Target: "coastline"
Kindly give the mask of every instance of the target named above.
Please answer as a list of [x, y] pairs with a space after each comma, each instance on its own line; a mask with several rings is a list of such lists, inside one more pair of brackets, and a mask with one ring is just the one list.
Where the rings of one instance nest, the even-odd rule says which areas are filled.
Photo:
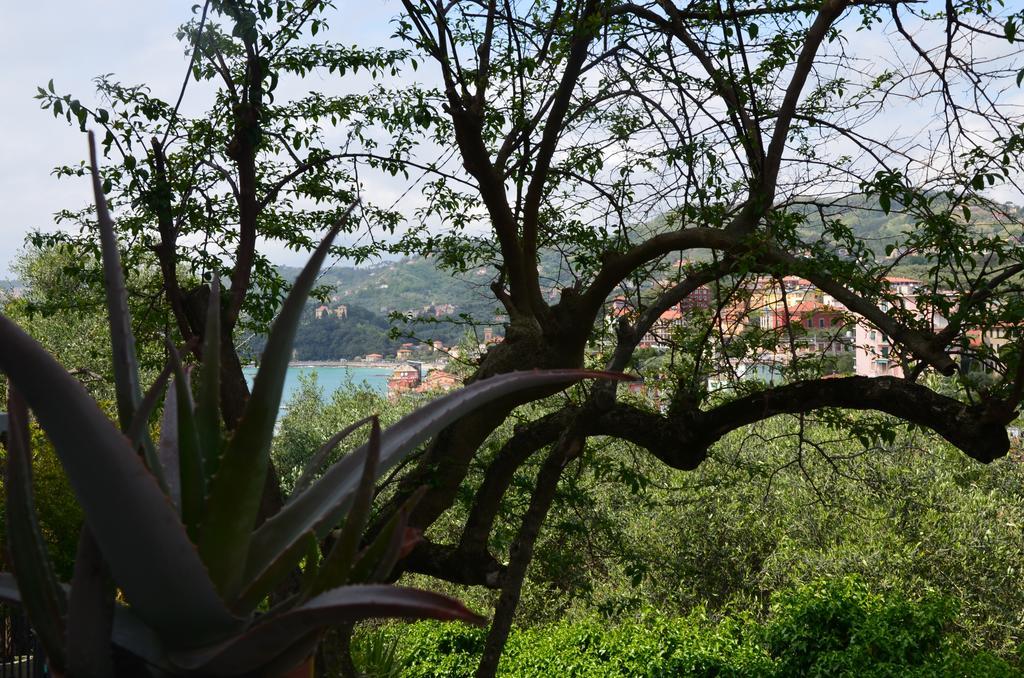
[[[301, 361], [289, 361], [288, 367], [307, 368], [313, 367], [334, 368], [362, 368], [393, 369], [400, 363], [386, 360], [369, 362], [352, 360], [325, 360], [321, 361], [309, 360], [303, 360]], [[250, 363], [242, 366], [246, 368], [253, 368], [257, 367], [257, 363]]]

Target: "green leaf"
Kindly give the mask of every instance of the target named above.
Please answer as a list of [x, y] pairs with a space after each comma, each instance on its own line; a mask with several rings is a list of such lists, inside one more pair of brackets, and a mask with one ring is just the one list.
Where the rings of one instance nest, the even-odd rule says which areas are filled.
[[380, 456], [380, 444], [381, 432], [378, 418], [373, 417], [370, 438], [367, 444], [367, 453], [361, 477], [343, 527], [331, 550], [320, 569], [320, 573], [311, 591], [314, 595], [346, 583], [369, 515], [374, 494], [377, 475], [377, 468]]
[[[118, 417], [122, 431], [128, 431], [141, 400], [141, 391], [135, 345], [127, 302], [127, 293], [114, 231], [114, 227], [101, 186], [94, 135], [90, 132], [88, 136], [89, 144], [91, 175], [99, 227], [111, 344]], [[148, 436], [143, 434], [141, 447], [146, 463], [162, 487], [166, 487], [153, 445]]]
[[[148, 428], [149, 418], [166, 386], [173, 371], [173, 364], [169, 361], [147, 391], [135, 414], [126, 434], [133, 447], [137, 447]], [[164, 470], [162, 463], [160, 468]]]
[[219, 645], [195, 651], [170, 653], [170, 658], [181, 670], [210, 675], [244, 675], [259, 669], [307, 635], [324, 627], [374, 618], [388, 618], [454, 620], [480, 625], [486, 620], [469, 610], [456, 600], [437, 594], [410, 588], [382, 585], [344, 586], [324, 593], [300, 606], [272, 617]]
[[375, 539], [360, 555], [349, 578], [349, 583], [369, 583], [383, 581], [390, 573], [397, 561], [421, 540], [422, 536], [420, 530], [410, 530], [407, 526], [412, 511], [429, 488], [421, 486], [409, 497], [387, 523]]
[[891, 201], [890, 196], [886, 193], [881, 193], [879, 196], [879, 205], [885, 214], [889, 214], [891, 207]]
[[322, 445], [318, 450], [307, 462], [300, 477], [296, 482], [288, 501], [291, 501], [305, 490], [313, 481], [317, 473], [330, 454], [337, 446], [343, 440], [356, 430], [377, 417], [369, 416], [354, 423], [343, 429]]
[[181, 481], [179, 445], [178, 397], [175, 382], [171, 381], [167, 388], [161, 425], [158, 454], [167, 483], [167, 490], [168, 496], [174, 506], [181, 512]]
[[[261, 581], [269, 569], [280, 567], [279, 558], [296, 557], [295, 544], [311, 529], [321, 538], [335, 526], [348, 508], [358, 483], [358, 471], [365, 463], [368, 447], [364, 445], [332, 466], [319, 480], [256, 530], [246, 562], [245, 582]], [[390, 469], [420, 444], [460, 418], [493, 401], [521, 390], [556, 385], [568, 385], [585, 378], [629, 379], [625, 375], [585, 370], [550, 370], [513, 373], [495, 376], [478, 382], [433, 401], [407, 416], [386, 430], [382, 436], [379, 473]]]
[[1015, 22], [1016, 21], [1012, 18], [1005, 23], [1004, 28], [1004, 33], [1009, 43], [1014, 43], [1017, 29]]
[[340, 227], [340, 223], [332, 228], [297, 278], [271, 330], [260, 369], [255, 377], [251, 396], [236, 430], [226, 447], [216, 476], [212, 479], [199, 546], [200, 554], [219, 590], [230, 599], [241, 587], [246, 560], [239, 555], [248, 552], [265, 482], [273, 433], [294, 338], [305, 304], [321, 266]]
[[13, 605], [21, 605], [21, 595], [19, 591], [18, 586], [13, 574], [5, 572], [0, 572], [0, 602]]
[[80, 383], [59, 366], [49, 353], [7, 318], [0, 315], [0, 368], [24, 397], [50, 439], [117, 585], [121, 588], [130, 606], [173, 645], [187, 646], [212, 641], [237, 628], [240, 621], [228, 611], [209, 578], [176, 513], [153, 476], [125, 438], [86, 393]]
[[[169, 433], [177, 440], [177, 461], [179, 474], [180, 508], [182, 520], [193, 543], [198, 542], [203, 516], [203, 511], [206, 494], [206, 479], [204, 471], [201, 447], [191, 394], [191, 389], [188, 375], [175, 348], [168, 343], [168, 349], [174, 369], [175, 378], [172, 386], [175, 398], [176, 427]], [[172, 444], [169, 440], [161, 441], [168, 446]], [[165, 423], [168, 416], [165, 411]]]
[[202, 354], [203, 360], [199, 371], [200, 385], [195, 420], [202, 457], [205, 478], [209, 482], [215, 474], [221, 453], [220, 400], [221, 341], [220, 284], [219, 278], [215, 273], [210, 285], [210, 296], [207, 311]]
[[68, 607], [66, 619], [66, 640], [67, 676], [105, 676], [114, 674], [112, 650], [110, 641], [115, 608], [116, 591], [103, 557], [87, 524], [81, 530], [75, 558], [71, 589], [68, 595]]
[[8, 451], [6, 469], [6, 540], [14, 571], [28, 617], [46, 652], [48, 659], [59, 672], [63, 672], [66, 662], [64, 651], [66, 599], [57, 579], [37, 519], [32, 489], [32, 460], [28, 424], [28, 414], [23, 400], [14, 388], [8, 388]]

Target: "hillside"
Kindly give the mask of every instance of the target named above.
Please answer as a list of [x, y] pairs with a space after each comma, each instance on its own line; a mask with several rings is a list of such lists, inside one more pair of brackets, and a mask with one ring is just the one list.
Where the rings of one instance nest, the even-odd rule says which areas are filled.
[[[470, 335], [480, 341], [487, 326], [497, 335], [502, 334], [503, 313], [488, 287], [495, 274], [492, 267], [478, 267], [460, 275], [439, 270], [434, 259], [415, 256], [358, 267], [337, 265], [323, 271], [320, 282], [333, 288], [325, 308], [317, 315], [318, 302], [310, 304], [296, 339], [296, 358], [304, 360], [351, 359], [371, 353], [393, 354], [410, 336], [425, 342], [440, 340], [447, 346], [455, 345]], [[913, 225], [904, 215], [888, 214], [859, 196], [838, 201], [829, 212], [839, 218], [882, 259], [886, 258], [886, 246], [901, 240]], [[542, 252], [541, 271], [552, 300], [557, 298], [557, 291], [566, 281], [557, 252]], [[926, 261], [920, 256], [907, 256], [900, 259], [893, 273], [918, 277]], [[998, 227], [992, 214], [976, 213], [971, 223], [981, 233], [996, 233]], [[636, 230], [635, 237], [667, 228], [663, 219]], [[290, 280], [299, 272], [298, 268], [280, 267], [281, 274]], [[801, 235], [811, 241], [817, 235], [808, 230]], [[251, 349], [257, 352], [262, 348], [262, 342], [256, 341]], [[690, 253], [690, 259], [701, 260], [701, 252]], [[1005, 206], [1011, 210], [1020, 218], [1020, 208]]]

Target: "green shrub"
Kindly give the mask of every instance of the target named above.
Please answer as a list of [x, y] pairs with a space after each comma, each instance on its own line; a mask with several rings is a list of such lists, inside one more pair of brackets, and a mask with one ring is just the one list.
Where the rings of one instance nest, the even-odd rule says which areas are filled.
[[[968, 649], [954, 624], [958, 607], [949, 599], [930, 594], [914, 597], [895, 591], [882, 595], [872, 592], [860, 578], [846, 577], [790, 589], [774, 597], [767, 619], [761, 623], [742, 613], [711, 619], [702, 607], [674, 619], [648, 611], [614, 624], [596, 617], [576, 622], [563, 622], [514, 631], [510, 637], [498, 675], [520, 678], [552, 676], [582, 678], [636, 677], [667, 678], [676, 676], [753, 678], [806, 676], [895, 677], [1024, 676], [995, 655]], [[405, 675], [414, 678], [457, 678], [473, 676], [485, 639], [484, 630], [432, 623], [422, 623], [373, 631], [397, 637]]]

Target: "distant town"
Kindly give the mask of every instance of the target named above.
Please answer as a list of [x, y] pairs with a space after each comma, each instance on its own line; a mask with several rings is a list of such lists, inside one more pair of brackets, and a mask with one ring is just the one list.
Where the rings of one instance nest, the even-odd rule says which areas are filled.
[[[883, 376], [902, 377], [906, 368], [904, 358], [881, 330], [806, 279], [795, 276], [779, 278], [759, 277], [746, 284], [743, 293], [735, 295], [735, 300], [723, 305], [715, 318], [727, 342], [753, 330], [780, 331], [789, 326], [799, 327], [793, 343], [781, 342], [778, 349], [745, 356], [732, 364], [732, 374], [712, 379], [711, 387], [725, 386], [729, 381], [758, 379], [769, 382], [781, 381], [782, 368], [792, 363], [794, 357], [822, 356], [831, 359], [832, 372], [872, 377]], [[499, 330], [489, 326], [483, 328], [478, 345], [447, 346], [441, 339], [415, 343], [406, 341], [389, 353], [374, 352], [344, 361], [295, 361], [297, 365], [339, 364], [392, 369], [387, 385], [389, 398], [408, 393], [443, 392], [459, 386], [462, 380], [448, 369], [451, 361], [469, 357], [463, 352], [481, 352], [504, 339]], [[719, 305], [713, 289], [704, 285], [663, 313], [637, 345], [656, 353], [672, 349], [674, 333], [700, 314], [705, 320]], [[933, 330], [940, 331], [948, 322], [933, 309], [920, 306], [919, 295], [923, 282], [909, 277], [886, 276], [882, 309], [927, 319]], [[620, 295], [610, 300], [605, 318], [609, 331], [620, 318], [634, 319], [643, 309], [642, 302]], [[349, 305], [336, 303], [318, 305], [313, 311], [314, 324], [330, 319], [343, 321], [349, 317]], [[998, 329], [969, 333], [972, 343], [997, 350], [1008, 342], [1005, 330]], [[458, 311], [453, 304], [429, 305], [407, 312], [444, 321]], [[644, 291], [643, 297], [651, 296], [670, 283], [663, 281]]]

